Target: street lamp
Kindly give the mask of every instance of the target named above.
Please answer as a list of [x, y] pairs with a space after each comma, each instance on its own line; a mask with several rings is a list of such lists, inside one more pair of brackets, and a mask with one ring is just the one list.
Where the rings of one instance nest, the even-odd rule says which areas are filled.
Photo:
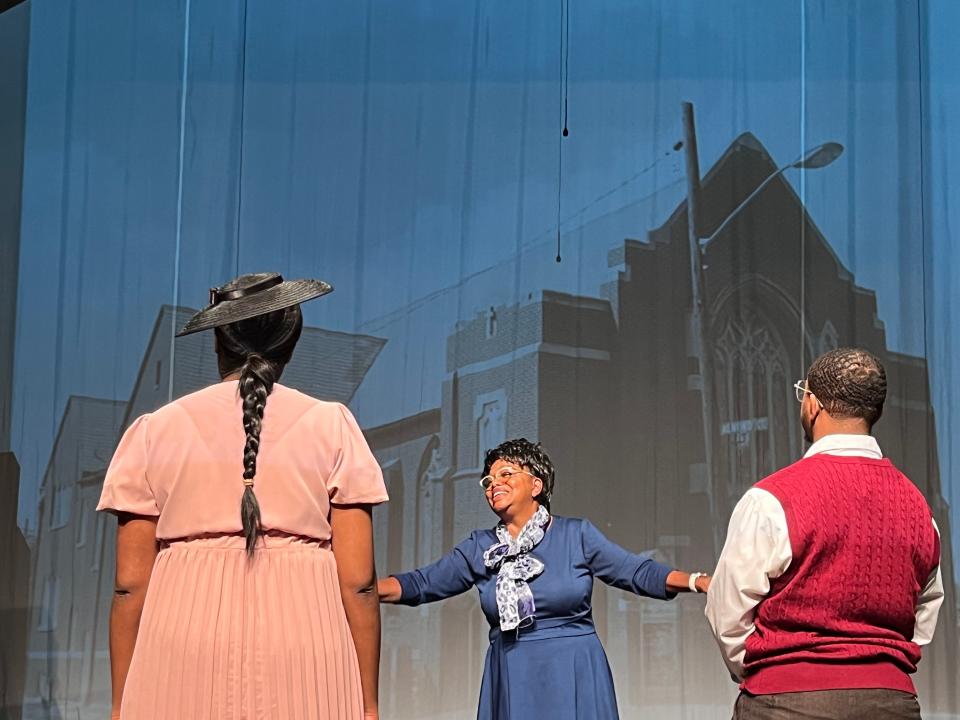
[[793, 162], [776, 169], [729, 214], [709, 237], [701, 239], [699, 235], [699, 202], [701, 186], [693, 108], [690, 102], [682, 102], [687, 198], [688, 241], [690, 256], [692, 304], [691, 317], [691, 335], [695, 344], [694, 353], [698, 361], [703, 429], [704, 435], [705, 471], [710, 511], [715, 520], [713, 524], [715, 548], [718, 552], [723, 541], [721, 524], [716, 521], [720, 510], [726, 516], [726, 489], [716, 486], [713, 468], [713, 383], [712, 354], [707, 346], [703, 276], [704, 269], [703, 252], [707, 244], [717, 237], [742, 210], [775, 178], [791, 168], [803, 170], [820, 168], [830, 164], [843, 152], [843, 146], [834, 142], [827, 142], [806, 152]]
[[818, 169], [829, 165], [841, 155], [844, 149], [841, 144], [834, 142], [827, 142], [810, 149], [793, 162], [779, 168], [771, 174], [730, 213], [709, 237], [699, 239], [699, 244], [703, 248], [723, 231], [730, 223], [769, 183], [789, 169]]

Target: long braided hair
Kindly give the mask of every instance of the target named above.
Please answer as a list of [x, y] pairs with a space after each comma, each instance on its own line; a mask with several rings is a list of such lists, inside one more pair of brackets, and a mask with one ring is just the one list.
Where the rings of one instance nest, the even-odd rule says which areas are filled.
[[[254, 489], [260, 438], [267, 399], [289, 360], [302, 331], [303, 320], [299, 305], [287, 308], [215, 328], [218, 365], [221, 378], [239, 372], [239, 391], [243, 408], [243, 425], [246, 435], [243, 457], [243, 481], [245, 486], [241, 502], [241, 517], [248, 555], [252, 555], [262, 531], [260, 510]], [[242, 276], [221, 287], [220, 291], [228, 291], [257, 281], [266, 276], [258, 274]]]

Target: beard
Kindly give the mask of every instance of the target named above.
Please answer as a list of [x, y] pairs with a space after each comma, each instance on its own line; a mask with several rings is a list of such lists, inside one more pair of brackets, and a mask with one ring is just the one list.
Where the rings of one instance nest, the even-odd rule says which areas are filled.
[[812, 444], [814, 441], [812, 435], [812, 431], [813, 423], [809, 417], [805, 413], [801, 413], [800, 419], [804, 434], [804, 437], [807, 442]]

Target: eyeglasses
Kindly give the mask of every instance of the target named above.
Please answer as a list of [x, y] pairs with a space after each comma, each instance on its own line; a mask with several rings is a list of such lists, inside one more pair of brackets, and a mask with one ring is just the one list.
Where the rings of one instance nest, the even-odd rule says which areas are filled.
[[535, 476], [524, 470], [511, 467], [506, 467], [497, 472], [495, 475], [486, 475], [479, 480], [479, 484], [485, 491], [491, 487], [495, 482], [512, 482], [514, 478], [523, 475]]
[[[802, 402], [806, 394], [814, 395], [807, 387], [807, 383], [806, 379], [801, 379], [794, 383], [793, 387], [795, 390], [795, 395], [798, 402]], [[814, 396], [819, 406], [823, 408], [823, 404], [819, 399]]]

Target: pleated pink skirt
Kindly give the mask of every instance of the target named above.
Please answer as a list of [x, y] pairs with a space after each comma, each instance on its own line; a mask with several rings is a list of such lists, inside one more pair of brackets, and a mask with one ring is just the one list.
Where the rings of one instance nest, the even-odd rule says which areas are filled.
[[241, 536], [189, 540], [172, 544], [159, 552], [150, 582], [131, 667], [124, 690], [122, 720], [350, 720], [362, 718], [362, 696], [356, 652], [344, 614], [333, 553], [317, 541], [285, 536], [267, 536], [251, 562], [247, 560]]

